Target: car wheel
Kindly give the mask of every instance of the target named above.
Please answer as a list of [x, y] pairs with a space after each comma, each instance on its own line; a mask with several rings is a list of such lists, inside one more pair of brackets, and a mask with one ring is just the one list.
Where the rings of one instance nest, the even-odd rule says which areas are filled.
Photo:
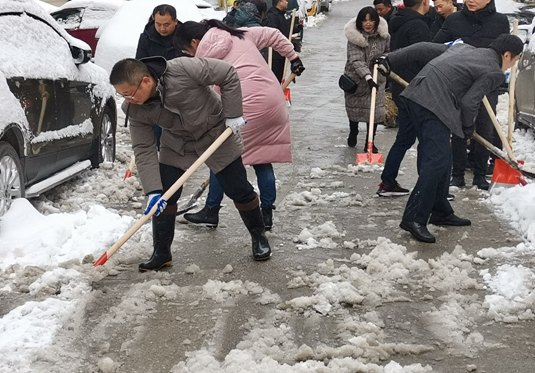
[[0, 216], [4, 215], [8, 210], [13, 199], [17, 198], [21, 198], [25, 196], [25, 190], [22, 166], [18, 155], [14, 148], [6, 142], [0, 142]]
[[114, 162], [116, 150], [116, 141], [115, 137], [116, 131], [116, 122], [115, 118], [112, 114], [112, 110], [106, 106], [102, 115], [100, 124], [98, 137], [95, 143], [95, 147], [93, 151], [93, 155], [91, 158], [91, 164], [93, 168], [97, 168], [101, 162]]

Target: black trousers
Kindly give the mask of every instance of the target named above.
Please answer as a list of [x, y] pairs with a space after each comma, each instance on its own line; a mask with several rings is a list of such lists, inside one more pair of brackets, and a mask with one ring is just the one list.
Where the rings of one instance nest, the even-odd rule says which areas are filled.
[[439, 216], [448, 216], [454, 212], [447, 198], [448, 194], [451, 165], [450, 131], [435, 114], [410, 100], [405, 100], [407, 110], [410, 118], [415, 127], [417, 137], [419, 142], [418, 146], [417, 165], [419, 177], [407, 203], [402, 220], [417, 222], [426, 225], [431, 214]]
[[[257, 196], [252, 185], [248, 182], [246, 172], [241, 156], [215, 175], [221, 186], [225, 194], [236, 203], [244, 204], [253, 201]], [[185, 172], [184, 170], [168, 165], [160, 163], [160, 172], [162, 184], [164, 189], [164, 194]], [[182, 192], [182, 186], [168, 201], [169, 207], [176, 204]]]
[[272, 61], [272, 70], [276, 77], [280, 84], [282, 81], [284, 71], [285, 59], [277, 59], [273, 58]]
[[[461, 138], [453, 134], [451, 141], [452, 145], [453, 160], [452, 177], [459, 176], [464, 177], [467, 161], [467, 143], [466, 138]], [[497, 136], [491, 119], [484, 105], [481, 103], [475, 125], [475, 131], [484, 138], [495, 145], [501, 148], [501, 142], [494, 140]], [[485, 176], [487, 171], [489, 156], [489, 152], [485, 147], [473, 140], [475, 143], [473, 150], [474, 176]], [[496, 91], [487, 95], [490, 104], [495, 114], [498, 101], [498, 92]]]

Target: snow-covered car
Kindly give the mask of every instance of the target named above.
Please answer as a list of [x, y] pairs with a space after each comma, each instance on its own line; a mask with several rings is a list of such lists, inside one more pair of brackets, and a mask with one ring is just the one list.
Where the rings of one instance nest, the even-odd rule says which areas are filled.
[[[162, 0], [135, 0], [126, 2], [115, 14], [107, 24], [100, 28], [97, 34], [98, 42], [95, 57], [95, 63], [110, 72], [115, 63], [122, 59], [135, 57], [139, 37], [152, 14], [154, 8], [162, 3]], [[174, 6], [177, 11], [177, 18], [180, 22], [193, 21], [199, 22], [204, 18], [200, 11], [193, 1], [189, 0], [166, 0], [165, 3]]]
[[530, 127], [535, 128], [535, 38], [531, 38], [530, 42], [524, 50], [522, 56], [517, 65], [517, 74], [515, 86], [515, 122], [517, 127]]
[[97, 42], [95, 35], [98, 29], [113, 17], [117, 10], [124, 4], [125, 0], [73, 0], [66, 3], [55, 11], [50, 13], [53, 18], [72, 36], [82, 40], [89, 44], [93, 53], [95, 53]]
[[6, 212], [13, 198], [24, 197], [34, 197], [74, 176], [89, 167], [96, 167], [104, 161], [113, 162], [115, 157], [115, 133], [117, 118], [113, 87], [109, 84], [106, 72], [89, 61], [91, 53], [88, 45], [66, 33], [45, 10], [32, 0], [0, 0], [0, 209], [0, 216]]

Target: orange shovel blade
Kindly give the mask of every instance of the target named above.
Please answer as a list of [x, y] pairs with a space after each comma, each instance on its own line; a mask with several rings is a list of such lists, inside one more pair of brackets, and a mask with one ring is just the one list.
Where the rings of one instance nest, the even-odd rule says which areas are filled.
[[382, 164], [383, 162], [383, 155], [378, 153], [373, 153], [372, 150], [372, 144], [368, 142], [368, 152], [366, 153], [361, 153], [357, 154], [356, 159], [356, 164], [366, 163], [371, 163]]
[[287, 89], [284, 89], [284, 93], [286, 100], [287, 101], [291, 102], [291, 93], [289, 88], [285, 88]]
[[382, 164], [383, 162], [383, 155], [381, 154], [367, 153], [358, 153], [356, 157], [356, 164], [367, 163], [371, 163]]
[[129, 170], [127, 170], [124, 177], [123, 181], [132, 176], [132, 172]]
[[[520, 184], [524, 185], [525, 181], [522, 174], [518, 171], [514, 169], [510, 166], [504, 161], [500, 159], [496, 159], [495, 162], [494, 170], [491, 181], [497, 184], [507, 184], [516, 185]], [[521, 163], [521, 161], [518, 162]]]

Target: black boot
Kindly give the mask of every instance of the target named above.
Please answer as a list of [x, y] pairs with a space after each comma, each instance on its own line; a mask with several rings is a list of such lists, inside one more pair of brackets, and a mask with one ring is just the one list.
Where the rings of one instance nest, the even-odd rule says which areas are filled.
[[350, 121], [350, 132], [347, 141], [348, 147], [355, 147], [357, 142], [357, 136], [359, 132], [358, 127], [358, 122], [356, 122]]
[[269, 231], [272, 229], [273, 215], [273, 209], [266, 209], [262, 208], [262, 215], [264, 223], [265, 231]]
[[261, 210], [259, 206], [258, 196], [256, 199], [248, 203], [235, 203], [236, 206], [245, 225], [249, 231], [252, 239], [252, 245], [253, 259], [257, 261], [261, 261], [269, 259], [271, 255], [271, 249], [267, 238], [265, 235], [265, 228]]
[[[139, 270], [143, 272], [153, 270], [158, 270], [164, 267], [172, 265], [171, 245], [173, 241], [174, 237], [176, 205], [170, 207], [172, 208], [168, 211], [169, 207], [164, 210], [160, 216], [153, 216], [152, 220], [153, 234], [153, 240], [154, 252], [149, 260], [139, 265]], [[174, 212], [172, 211], [174, 206]], [[171, 212], [168, 214], [165, 212]]]
[[184, 219], [193, 224], [213, 228], [217, 228], [219, 219], [218, 215], [219, 209], [220, 211], [221, 206], [217, 206], [210, 208], [206, 205], [203, 209], [195, 213], [184, 214]]

